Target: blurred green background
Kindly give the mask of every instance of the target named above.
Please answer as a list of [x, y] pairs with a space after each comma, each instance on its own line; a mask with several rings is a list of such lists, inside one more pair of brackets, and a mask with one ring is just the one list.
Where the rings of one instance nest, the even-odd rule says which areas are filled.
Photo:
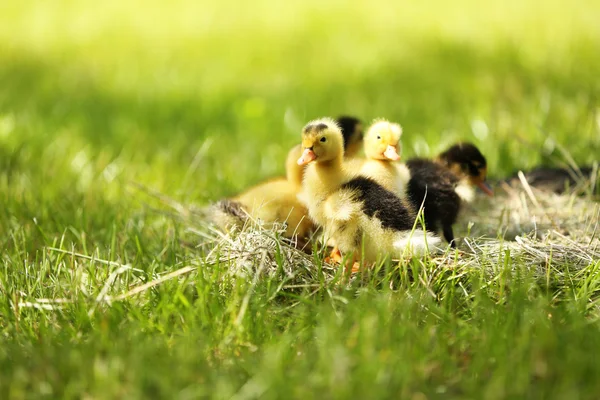
[[367, 120], [385, 116], [403, 124], [405, 155], [432, 155], [456, 139], [475, 140], [489, 158], [491, 175], [499, 176], [560, 157], [555, 144], [563, 145], [580, 164], [593, 161], [599, 149], [600, 2], [591, 0], [563, 1], [444, 2], [330, 1], [277, 2], [272, 0], [191, 2], [108, 1], [96, 4], [84, 1], [10, 1], [0, 4], [0, 158], [3, 181], [10, 180], [13, 194], [45, 191], [49, 183], [57, 191], [105, 186], [123, 179], [133, 179], [189, 201], [204, 202], [234, 193], [261, 179], [283, 172], [282, 160], [289, 146], [298, 141], [299, 129], [309, 119], [346, 112]]

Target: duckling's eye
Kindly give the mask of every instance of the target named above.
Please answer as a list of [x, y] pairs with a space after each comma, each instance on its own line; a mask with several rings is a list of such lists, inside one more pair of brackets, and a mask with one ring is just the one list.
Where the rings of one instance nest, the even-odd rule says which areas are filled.
[[320, 140], [320, 142], [324, 142], [322, 143], [326, 142], [327, 138], [326, 140], [326, 137], [322, 137]]
[[470, 164], [468, 164], [466, 165], [469, 172], [472, 176], [478, 176], [480, 172], [479, 171], [479, 167], [475, 166], [477, 165]]
[[381, 140], [381, 136], [377, 136], [377, 139], [380, 140]]

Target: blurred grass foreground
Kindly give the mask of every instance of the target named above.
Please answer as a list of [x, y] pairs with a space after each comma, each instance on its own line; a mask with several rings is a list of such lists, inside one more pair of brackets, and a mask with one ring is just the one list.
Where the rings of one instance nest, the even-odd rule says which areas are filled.
[[[204, 204], [233, 194], [261, 180], [283, 173], [283, 159], [306, 121], [322, 116], [355, 115], [366, 121], [382, 116], [403, 124], [404, 157], [431, 156], [458, 139], [474, 141], [488, 159], [490, 175], [500, 177], [538, 165], [591, 164], [600, 155], [600, 2], [595, 0], [503, 1], [274, 1], [60, 1], [8, 0], [0, 3], [0, 234], [2, 261], [0, 273], [0, 398], [267, 398], [324, 396], [330, 398], [599, 398], [600, 366], [590, 357], [600, 350], [598, 259], [587, 260], [578, 271], [552, 269], [552, 257], [545, 259], [543, 280], [520, 275], [528, 263], [501, 251], [489, 260], [494, 276], [476, 268], [450, 276], [428, 266], [405, 274], [400, 289], [386, 281], [341, 288], [323, 281], [283, 294], [277, 279], [263, 281], [234, 277], [224, 286], [225, 267], [217, 265], [148, 290], [141, 295], [108, 304], [99, 301], [108, 291], [154, 280], [204, 257], [181, 245], [185, 229], [176, 218], [152, 211], [145, 194], [130, 188], [135, 181], [183, 204]], [[34, 299], [70, 299], [54, 307]]]

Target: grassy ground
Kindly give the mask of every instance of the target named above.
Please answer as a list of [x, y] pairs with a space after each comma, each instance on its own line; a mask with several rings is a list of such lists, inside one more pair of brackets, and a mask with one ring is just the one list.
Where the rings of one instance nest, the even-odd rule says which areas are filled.
[[[7, 1], [0, 9], [0, 398], [301, 398], [599, 398], [600, 366], [594, 356], [600, 351], [599, 260], [593, 254], [582, 263], [551, 255], [541, 264], [542, 278], [531, 267], [531, 257], [509, 252], [471, 263], [418, 260], [342, 285], [331, 271], [315, 268], [320, 262], [298, 257], [298, 268], [311, 264], [312, 286], [290, 288], [280, 249], [270, 253], [281, 268], [261, 275], [262, 252], [248, 262], [255, 272], [231, 273], [231, 263], [214, 261], [205, 251], [181, 245], [201, 238], [187, 229], [195, 222], [153, 209], [164, 204], [128, 184], [136, 181], [184, 204], [206, 204], [283, 171], [282, 160], [305, 121], [322, 115], [355, 114], [367, 121], [381, 115], [404, 124], [404, 156], [432, 155], [456, 139], [474, 140], [488, 157], [490, 173], [500, 178], [518, 168], [564, 162], [563, 148], [581, 165], [597, 160], [600, 149], [600, 24], [600, 3], [590, 0], [534, 2], [511, 0], [487, 5], [477, 1], [402, 3], [378, 0], [347, 2], [302, 1], [295, 5], [269, 0], [250, 2], [145, 2]], [[560, 226], [573, 218], [590, 224], [573, 237], [594, 240], [596, 213], [579, 214], [580, 204], [567, 198]], [[186, 266], [199, 268], [119, 301], [104, 300]], [[512, 223], [526, 235], [538, 226]], [[66, 299], [64, 305], [41, 303], [37, 299]], [[494, 238], [503, 229], [478, 230]], [[490, 218], [484, 206], [477, 211]]]

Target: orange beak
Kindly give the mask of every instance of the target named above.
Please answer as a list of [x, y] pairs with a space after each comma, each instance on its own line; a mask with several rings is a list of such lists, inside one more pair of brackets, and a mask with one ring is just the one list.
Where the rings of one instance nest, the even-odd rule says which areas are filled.
[[480, 181], [477, 185], [484, 193], [490, 197], [493, 197], [493, 192], [490, 186], [484, 181]]
[[317, 158], [316, 154], [310, 149], [306, 148], [299, 159], [297, 160], [298, 165], [305, 165], [309, 163]]
[[384, 153], [383, 154], [385, 157], [391, 160], [396, 161], [400, 159], [401, 158], [399, 154], [398, 154], [395, 146], [388, 145], [388, 146]]

